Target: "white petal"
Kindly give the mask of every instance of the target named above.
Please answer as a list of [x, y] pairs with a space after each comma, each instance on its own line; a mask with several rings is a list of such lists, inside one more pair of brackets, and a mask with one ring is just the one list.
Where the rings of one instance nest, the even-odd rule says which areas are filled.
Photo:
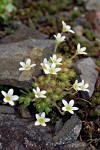
[[45, 118], [45, 113], [44, 111], [41, 115], [41, 118]]
[[62, 69], [60, 68], [55, 68], [55, 71], [58, 72]]
[[46, 91], [44, 90], [40, 92], [42, 93], [40, 94], [46, 94]]
[[20, 62], [20, 65], [23, 67], [25, 67], [25, 63], [24, 62]]
[[72, 30], [69, 30], [69, 32], [74, 33], [76, 33]]
[[23, 70], [22, 71], [26, 69], [24, 68], [19, 68], [19, 71]]
[[8, 102], [5, 97], [3, 100], [5, 103], [9, 103]]
[[27, 59], [26, 62], [26, 64], [30, 65], [31, 63], [31, 59]]
[[13, 95], [15, 96], [12, 96], [12, 100], [14, 100], [15, 101], [19, 99], [19, 97], [17, 95]]
[[85, 91], [90, 92], [88, 89], [85, 89]]
[[45, 74], [50, 74], [50, 72], [46, 69], [44, 69]]
[[54, 62], [51, 66], [52, 70], [53, 69], [57, 66], [56, 65]]
[[80, 43], [78, 43], [77, 48], [77, 50], [80, 50]]
[[36, 64], [31, 64], [30, 67], [32, 67], [36, 66]]
[[58, 33], [57, 36], [57, 38], [61, 38], [61, 33]]
[[12, 101], [8, 101], [9, 104], [13, 106], [14, 106], [14, 102]]
[[46, 98], [48, 96], [43, 95], [39, 96], [42, 98]]
[[71, 26], [67, 25], [66, 26], [67, 30], [70, 30], [71, 28]]
[[36, 126], [41, 124], [37, 121], [35, 123]]
[[72, 110], [68, 111], [72, 114], [74, 114], [74, 111]]
[[41, 119], [39, 118], [41, 117], [37, 114], [35, 115], [37, 120]]
[[61, 37], [62, 41], [64, 41], [66, 37], [64, 36]]
[[72, 110], [78, 110], [80, 108], [76, 107], [72, 107]]
[[48, 71], [50, 69], [50, 65], [46, 64], [45, 65]]
[[13, 95], [14, 90], [12, 89], [11, 88], [8, 92], [8, 95]]
[[58, 58], [57, 61], [60, 62], [62, 61], [62, 58]]
[[44, 123], [40, 124], [43, 126], [46, 126], [46, 124]]
[[37, 87], [37, 92], [40, 93], [40, 89], [41, 88]]
[[89, 87], [89, 84], [85, 84], [84, 87], [87, 88]]
[[1, 91], [2, 95], [6, 97], [7, 93], [5, 91]]
[[49, 122], [51, 120], [49, 118], [45, 118], [45, 122]]
[[65, 111], [66, 111], [66, 107], [62, 107], [62, 110]]
[[74, 100], [72, 99], [69, 103], [70, 106], [73, 106], [74, 104]]
[[68, 105], [67, 100], [66, 102], [63, 98], [62, 102], [66, 107]]
[[36, 95], [37, 92], [34, 88], [33, 90]]
[[85, 51], [86, 49], [86, 47], [81, 48], [82, 51]]

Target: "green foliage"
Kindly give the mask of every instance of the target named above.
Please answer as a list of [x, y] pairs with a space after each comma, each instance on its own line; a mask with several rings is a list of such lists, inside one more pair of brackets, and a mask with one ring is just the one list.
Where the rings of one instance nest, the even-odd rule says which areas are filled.
[[2, 18], [5, 22], [8, 18], [9, 16], [10, 18], [11, 13], [15, 8], [15, 6], [13, 4], [13, 0], [0, 0], [0, 18]]

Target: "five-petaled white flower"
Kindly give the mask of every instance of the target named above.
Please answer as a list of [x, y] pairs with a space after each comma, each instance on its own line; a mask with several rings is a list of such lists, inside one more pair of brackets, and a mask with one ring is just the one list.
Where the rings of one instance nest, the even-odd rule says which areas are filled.
[[79, 83], [80, 89], [81, 91], [85, 91], [90, 92], [87, 88], [89, 87], [89, 84], [86, 83], [85, 85], [84, 80], [81, 80], [83, 81]]
[[71, 26], [67, 25], [63, 20], [62, 23], [63, 27], [62, 32], [68, 32], [75, 33], [71, 28]]
[[62, 69], [60, 68], [56, 68], [56, 64], [54, 63], [50, 65], [46, 64], [45, 67], [46, 65], [46, 69], [44, 69], [45, 74], [57, 74], [57, 72], [58, 72]]
[[49, 122], [51, 120], [49, 118], [45, 118], [45, 112], [44, 112], [40, 115], [36, 114], [36, 117], [37, 121], [35, 123], [36, 126], [40, 125], [45, 126], [46, 126], [46, 122]]
[[82, 49], [79, 42], [77, 46], [77, 52], [76, 50], [77, 55], [82, 54], [86, 54], [88, 53], [84, 52], [86, 49], [86, 47], [82, 47]]
[[61, 65], [62, 63], [61, 64], [62, 58], [57, 58], [57, 55], [54, 54], [52, 58], [51, 56], [50, 58], [53, 64], [54, 63], [57, 65]]
[[38, 86], [36, 90], [34, 88], [33, 90], [35, 94], [35, 97], [38, 98], [46, 98], [45, 93], [46, 95], [46, 91], [45, 90], [41, 91], [40, 92], [40, 88]]
[[64, 108], [63, 106], [62, 109], [63, 111], [67, 111], [71, 113], [72, 114], [74, 114], [74, 110], [78, 110], [80, 108], [76, 107], [73, 107], [74, 103], [74, 100], [72, 100], [68, 103], [67, 101], [63, 100], [62, 99], [62, 103], [64, 104]]
[[51, 63], [45, 58], [44, 57], [43, 63], [39, 64], [41, 65], [43, 69], [46, 69], [46, 65], [45, 67], [46, 64], [50, 65]]
[[65, 41], [65, 36], [62, 36], [61, 33], [59, 33], [56, 35], [53, 36], [57, 39], [56, 40], [57, 45], [64, 41]]
[[35, 64], [31, 64], [31, 59], [27, 59], [26, 62], [27, 63], [21, 62], [20, 61], [20, 65], [23, 67], [19, 68], [20, 71], [26, 70], [29, 70], [33, 67], [37, 65]]
[[81, 90], [80, 87], [80, 82], [79, 84], [77, 79], [73, 85], [73, 88], [77, 91]]
[[1, 92], [4, 97], [3, 101], [6, 103], [8, 103], [13, 106], [14, 106], [14, 102], [12, 101], [15, 101], [19, 99], [20, 98], [16, 95], [13, 95], [14, 91], [13, 89], [9, 89], [8, 93], [4, 92], [6, 91], [1, 91]]

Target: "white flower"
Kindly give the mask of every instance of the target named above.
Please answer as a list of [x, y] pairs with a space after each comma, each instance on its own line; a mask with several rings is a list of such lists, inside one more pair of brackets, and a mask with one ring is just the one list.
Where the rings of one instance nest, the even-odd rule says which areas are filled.
[[45, 67], [46, 64], [50, 65], [51, 63], [45, 58], [44, 57], [43, 63], [39, 64], [41, 65], [43, 69], [46, 69], [46, 65]]
[[74, 102], [74, 100], [71, 100], [68, 104], [67, 101], [63, 100], [62, 99], [62, 103], [64, 104], [64, 108], [63, 106], [62, 109], [63, 111], [67, 111], [71, 113], [72, 114], [74, 114], [74, 111], [72, 110], [78, 110], [80, 108], [74, 107], [73, 108]]
[[79, 42], [77, 46], [77, 52], [76, 50], [77, 54], [77, 55], [82, 54], [86, 54], [88, 53], [84, 52], [86, 49], [86, 47], [82, 47], [82, 49]]
[[79, 84], [77, 79], [73, 85], [73, 87], [76, 91], [80, 90], [80, 82]]
[[84, 80], [81, 80], [83, 81], [79, 83], [80, 89], [81, 91], [85, 91], [90, 92], [87, 88], [89, 87], [89, 84], [84, 84]]
[[37, 121], [35, 123], [36, 127], [38, 125], [46, 126], [46, 123], [44, 122], [49, 122], [51, 120], [49, 118], [45, 118], [45, 112], [44, 112], [39, 116], [37, 113], [36, 116]]
[[62, 32], [68, 32], [75, 33], [72, 29], [71, 31], [71, 26], [67, 25], [63, 20], [62, 23], [63, 27]]
[[53, 57], [50, 57], [50, 58], [53, 64], [54, 63], [57, 65], [61, 65], [62, 63], [61, 64], [62, 58], [57, 58], [57, 57], [54, 53]]
[[59, 33], [56, 35], [53, 36], [56, 38], [56, 43], [59, 44], [64, 41], [65, 41], [65, 36], [61, 36], [61, 33]]
[[5, 98], [2, 100], [6, 103], [8, 103], [13, 106], [14, 106], [14, 102], [12, 101], [15, 101], [19, 99], [20, 98], [16, 95], [13, 95], [14, 91], [13, 89], [10, 89], [7, 94], [5, 91], [1, 91], [2, 94]]
[[46, 63], [46, 69], [44, 69], [45, 74], [57, 74], [57, 72], [58, 72], [62, 69], [60, 68], [56, 68], [56, 64], [54, 63], [50, 65], [47, 65]]
[[20, 65], [23, 67], [19, 68], [20, 71], [26, 70], [29, 70], [33, 67], [37, 65], [35, 64], [31, 64], [31, 59], [27, 59], [26, 62], [27, 63], [21, 62], [20, 61]]
[[46, 91], [45, 90], [41, 91], [40, 92], [40, 88], [38, 86], [36, 90], [34, 88], [33, 90], [35, 94], [35, 97], [38, 98], [46, 98], [45, 93], [46, 95]]

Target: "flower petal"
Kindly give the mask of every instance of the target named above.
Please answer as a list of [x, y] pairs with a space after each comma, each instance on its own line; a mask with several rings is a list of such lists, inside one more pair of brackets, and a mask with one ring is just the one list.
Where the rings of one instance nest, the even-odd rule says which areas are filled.
[[69, 30], [69, 32], [74, 33], [76, 33], [72, 30]]
[[45, 118], [45, 122], [49, 122], [51, 120], [49, 118]]
[[20, 65], [23, 67], [25, 67], [25, 63], [24, 62], [20, 62]]
[[8, 103], [12, 106], [14, 106], [14, 102], [12, 101], [8, 101]]
[[62, 107], [62, 110], [65, 111], [66, 111], [66, 107]]
[[73, 106], [74, 104], [74, 100], [72, 99], [69, 103], [70, 106]]
[[77, 50], [80, 50], [80, 43], [78, 43], [77, 48]]
[[68, 111], [72, 114], [74, 114], [74, 111], [72, 110]]
[[44, 94], [48, 93], [44, 90], [40, 92], [42, 93], [40, 94]]
[[44, 111], [41, 115], [41, 118], [45, 118], [45, 113]]
[[30, 67], [32, 67], [36, 66], [36, 64], [31, 64]]
[[19, 68], [19, 71], [23, 70], [22, 71], [26, 69], [24, 68]]
[[26, 64], [29, 65], [31, 64], [31, 59], [30, 58], [26, 60]]
[[44, 123], [40, 124], [43, 126], [46, 126], [46, 124]]
[[40, 89], [41, 88], [37, 87], [37, 92], [40, 93]]
[[68, 105], [67, 100], [66, 102], [63, 98], [62, 102], [66, 107]]
[[62, 69], [60, 68], [55, 68], [55, 71], [58, 72]]
[[7, 93], [5, 91], [1, 91], [2, 95], [6, 97]]
[[37, 120], [41, 119], [39, 118], [41, 117], [37, 114], [35, 115]]
[[12, 100], [15, 101], [19, 99], [20, 98], [16, 95], [14, 95], [13, 97], [12, 95]]
[[8, 91], [8, 95], [11, 95], [12, 96], [14, 91], [15, 90], [11, 89]]
[[72, 110], [78, 110], [80, 108], [76, 107], [72, 107]]
[[37, 120], [35, 123], [36, 126], [40, 125], [40, 124]]

